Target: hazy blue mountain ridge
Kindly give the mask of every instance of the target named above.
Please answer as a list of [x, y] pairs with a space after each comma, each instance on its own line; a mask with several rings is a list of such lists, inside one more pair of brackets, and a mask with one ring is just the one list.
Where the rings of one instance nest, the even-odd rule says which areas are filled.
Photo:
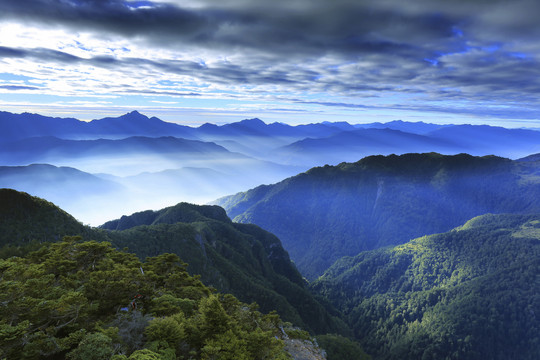
[[48, 159], [54, 162], [62, 159], [71, 158], [97, 157], [104, 156], [114, 157], [132, 155], [143, 155], [176, 156], [196, 156], [201, 155], [212, 156], [225, 155], [238, 158], [246, 158], [239, 154], [231, 153], [221, 146], [211, 143], [172, 137], [161, 137], [157, 138], [136, 136], [117, 140], [106, 139], [88, 140], [67, 140], [54, 137], [35, 137], [0, 145], [0, 158], [2, 162], [34, 162]]
[[[159, 167], [162, 157], [145, 154], [138, 156], [118, 156], [114, 158], [105, 156], [87, 157], [74, 157], [70, 160], [63, 158], [59, 162], [66, 165], [75, 165], [92, 170], [92, 173], [81, 171], [69, 166], [55, 166], [44, 164], [33, 164], [26, 166], [2, 166], [0, 173], [0, 186], [27, 192], [48, 199], [61, 206], [82, 221], [97, 225], [131, 211], [140, 211], [146, 209], [158, 209], [182, 201], [205, 203], [224, 195], [237, 192], [264, 182], [275, 182], [299, 172], [296, 168], [283, 166], [235, 155], [231, 157], [209, 156], [197, 159], [197, 153], [193, 156], [178, 156], [170, 155], [170, 166], [194, 165], [159, 171]], [[118, 175], [110, 175], [111, 171], [116, 171]], [[152, 171], [155, 163], [157, 171]]]
[[489, 126], [467, 125], [442, 125], [419, 122], [405, 122], [398, 120], [386, 123], [355, 124], [326, 122], [293, 126], [278, 122], [267, 124], [258, 118], [248, 119], [224, 125], [204, 124], [198, 127], [191, 127], [163, 121], [155, 117], [150, 118], [134, 111], [118, 117], [111, 117], [85, 122], [70, 118], [53, 118], [32, 114], [13, 114], [0, 111], [0, 142], [9, 143], [30, 137], [54, 136], [63, 139], [118, 139], [137, 136], [150, 137], [172, 136], [186, 139], [217, 143], [232, 151], [261, 159], [303, 166], [307, 168], [327, 164], [337, 164], [343, 161], [355, 161], [368, 155], [434, 151], [447, 154], [466, 152], [475, 155], [493, 154], [512, 158], [522, 157], [534, 152], [540, 152], [540, 131], [520, 129], [508, 129]]
[[425, 135], [433, 131], [443, 128], [448, 127], [454, 125], [443, 125], [421, 122], [407, 122], [400, 120], [396, 120], [385, 123], [378, 122], [367, 124], [359, 124], [354, 127], [361, 128], [370, 128], [387, 129], [398, 130], [415, 134], [421, 135]]
[[430, 132], [426, 134], [435, 140], [442, 141], [452, 141], [461, 147], [462, 151], [475, 155], [495, 154], [515, 159], [531, 154], [540, 152], [540, 131], [527, 129], [509, 129], [500, 127], [485, 125], [455, 125], [442, 128]]
[[[148, 117], [135, 111], [116, 117], [108, 117], [101, 119], [89, 121], [87, 126], [89, 135], [93, 134], [95, 136], [104, 137], [112, 135], [124, 137], [137, 136], [153, 136], [155, 137], [170, 136], [180, 137], [188, 139], [197, 139], [192, 127], [162, 121], [156, 117]], [[85, 134], [81, 131], [81, 135]]]
[[277, 149], [275, 159], [284, 163], [303, 164], [308, 164], [312, 166], [317, 166], [321, 164], [338, 164], [342, 162], [354, 162], [365, 156], [376, 154], [380, 155], [399, 154], [414, 152], [435, 152], [452, 154], [459, 151], [461, 147], [458, 142], [450, 139], [435, 139], [428, 136], [386, 128], [368, 128], [340, 132], [328, 137], [318, 138], [307, 138]]
[[[122, 187], [118, 184], [114, 182], [105, 180], [94, 175], [83, 172], [73, 168], [65, 167], [57, 167], [46, 164], [33, 164], [26, 166], [0, 166], [0, 185], [5, 188], [20, 187], [27, 187], [38, 191], [41, 187], [43, 193], [49, 193], [55, 190], [60, 194], [67, 192], [74, 196], [78, 193], [109, 193], [117, 191], [122, 191]], [[40, 182], [35, 182], [37, 177]]]
[[66, 133], [71, 134], [78, 132], [80, 128], [84, 127], [86, 123], [73, 118], [56, 118], [48, 117], [36, 114], [25, 113], [21, 114], [15, 114], [1, 111], [0, 114], [0, 141], [2, 142], [19, 140], [24, 138], [40, 136], [59, 136]]
[[243, 136], [270, 137], [281, 136], [299, 138], [310, 136], [323, 136], [340, 131], [340, 128], [333, 126], [332, 123], [291, 126], [286, 124], [278, 123], [267, 124], [259, 119], [248, 119], [225, 125], [204, 124], [198, 127], [192, 127], [163, 121], [155, 117], [150, 118], [136, 111], [133, 111], [118, 117], [108, 117], [87, 122], [71, 118], [55, 118], [29, 113], [15, 114], [7, 112], [0, 112], [0, 142], [9, 142], [30, 137], [52, 136], [64, 139], [90, 139], [105, 138], [116, 139], [135, 136], [149, 136], [153, 137], [172, 136], [198, 140], [214, 136], [220, 138], [234, 136]]

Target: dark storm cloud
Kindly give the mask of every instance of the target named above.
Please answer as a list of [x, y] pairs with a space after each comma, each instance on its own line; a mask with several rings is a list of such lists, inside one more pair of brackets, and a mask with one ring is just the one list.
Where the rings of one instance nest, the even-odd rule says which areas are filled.
[[[507, 19], [498, 14], [493, 2], [465, 1], [452, 1], [452, 7], [445, 6], [445, 2], [431, 1], [404, 2], [398, 1], [318, 1], [297, 0], [264, 2], [250, 1], [200, 2], [207, 5], [196, 8], [182, 8], [173, 4], [147, 1], [136, 3], [122, 0], [18, 0], [0, 2], [0, 18], [7, 20], [17, 19], [44, 26], [70, 28], [74, 31], [90, 31], [107, 36], [115, 35], [157, 46], [181, 47], [187, 44], [195, 46], [228, 49], [232, 52], [244, 49], [276, 55], [293, 57], [309, 54], [313, 55], [329, 53], [355, 57], [372, 54], [378, 54], [415, 59], [434, 58], [439, 53], [458, 51], [463, 47], [463, 43], [456, 40], [456, 29], [467, 27], [476, 30], [479, 21], [496, 30], [498, 19], [504, 19], [503, 29], [511, 28], [520, 33], [537, 26], [531, 22], [521, 26], [517, 20], [510, 26]], [[507, 16], [511, 18], [513, 11], [508, 11]]]
[[17, 49], [1, 46], [0, 47], [0, 58], [5, 58], [3, 57], [10, 58], [21, 58], [25, 57], [26, 51], [24, 50]]
[[0, 18], [11, 20], [16, 18], [31, 23], [54, 27], [67, 27], [76, 30], [90, 30], [130, 37], [144, 36], [150, 38], [160, 39], [164, 36], [204, 37], [204, 31], [210, 31], [213, 27], [208, 17], [167, 4], [157, 4], [150, 8], [137, 9], [131, 6], [129, 1], [115, 0], [22, 0], [18, 1], [1, 1], [0, 6]]
[[71, 28], [75, 31], [88, 31], [125, 37], [155, 45], [165, 44], [174, 47], [190, 44], [200, 46], [215, 46], [232, 49], [247, 49], [274, 54], [313, 54], [335, 52], [344, 54], [385, 53], [401, 56], [411, 56], [418, 52], [432, 53], [406, 40], [413, 38], [424, 43], [428, 43], [452, 37], [452, 28], [456, 21], [441, 14], [404, 14], [386, 9], [380, 9], [362, 1], [356, 2], [336, 1], [311, 3], [307, 1], [291, 1], [299, 6], [295, 9], [284, 9], [279, 7], [280, 1], [262, 7], [255, 2], [248, 6], [227, 7], [215, 2], [206, 7], [194, 9], [181, 8], [172, 4], [148, 2], [152, 6], [136, 8], [131, 2], [120, 0], [23, 0], [10, 2], [5, 1], [0, 4], [0, 17], [9, 20], [17, 19], [44, 26]]

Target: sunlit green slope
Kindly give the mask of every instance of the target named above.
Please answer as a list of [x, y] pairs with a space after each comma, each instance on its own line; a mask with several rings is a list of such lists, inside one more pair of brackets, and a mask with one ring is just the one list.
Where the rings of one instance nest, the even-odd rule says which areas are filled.
[[461, 227], [446, 233], [422, 237], [399, 246], [364, 252], [354, 257], [343, 257], [312, 285], [313, 289], [323, 295], [344, 312], [364, 348], [377, 359], [536, 359], [540, 349], [540, 215], [485, 215], [471, 220]]

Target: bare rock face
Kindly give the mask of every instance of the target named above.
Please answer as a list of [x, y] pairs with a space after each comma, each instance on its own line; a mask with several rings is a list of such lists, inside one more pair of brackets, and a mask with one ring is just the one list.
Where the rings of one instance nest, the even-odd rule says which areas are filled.
[[314, 341], [298, 339], [285, 339], [285, 350], [290, 353], [294, 360], [326, 360], [326, 354], [323, 349], [319, 348], [318, 344]]

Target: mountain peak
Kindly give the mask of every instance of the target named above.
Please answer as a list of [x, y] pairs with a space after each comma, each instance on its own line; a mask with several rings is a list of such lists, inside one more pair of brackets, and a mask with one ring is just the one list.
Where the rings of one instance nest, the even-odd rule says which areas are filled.
[[136, 120], [146, 120], [150, 119], [146, 116], [135, 110], [134, 111], [127, 113], [124, 115], [123, 115], [119, 117], [123, 119]]
[[266, 125], [266, 123], [258, 118], [254, 118], [250, 119], [246, 119], [239, 122], [237, 124], [251, 128], [258, 128], [265, 127]]

